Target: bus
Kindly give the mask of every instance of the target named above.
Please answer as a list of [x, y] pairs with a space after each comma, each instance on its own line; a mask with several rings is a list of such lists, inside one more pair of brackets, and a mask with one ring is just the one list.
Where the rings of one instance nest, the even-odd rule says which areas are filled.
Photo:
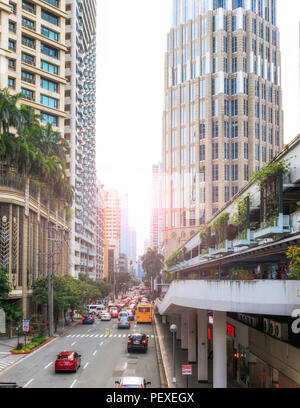
[[136, 322], [139, 323], [152, 323], [152, 305], [149, 303], [141, 303], [137, 305], [136, 314]]

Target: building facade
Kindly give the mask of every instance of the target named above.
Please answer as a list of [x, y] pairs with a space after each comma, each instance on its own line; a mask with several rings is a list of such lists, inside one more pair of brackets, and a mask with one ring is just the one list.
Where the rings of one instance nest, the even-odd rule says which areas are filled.
[[65, 109], [68, 115], [64, 128], [65, 138], [70, 142], [70, 150], [68, 167], [71, 184], [75, 187], [75, 197], [73, 209], [74, 215], [71, 227], [71, 242], [70, 246], [71, 272], [72, 276], [78, 277], [79, 273], [85, 273], [91, 278], [96, 279], [97, 259], [97, 221], [96, 202], [97, 190], [96, 167], [96, 106], [96, 27], [97, 5], [96, 0], [66, 0], [67, 19], [66, 24], [66, 44], [68, 48], [68, 53], [65, 64], [68, 83], [65, 93]]
[[[4, 71], [2, 88], [7, 85], [10, 93], [23, 93], [22, 103], [34, 108], [36, 114], [42, 115], [41, 122], [45, 124], [48, 122], [52, 124], [54, 129], [64, 135], [64, 122], [66, 117], [65, 108], [65, 88], [67, 82], [65, 76], [65, 61], [67, 50], [65, 42], [65, 32], [66, 22], [65, 1], [54, 0], [41, 2], [35, 1], [18, 0], [7, 2], [12, 10], [9, 15], [1, 9], [1, 20], [4, 24], [1, 37], [7, 41], [9, 54], [6, 63], [7, 67]], [[6, 65], [2, 62], [1, 66]]]
[[158, 252], [162, 252], [162, 163], [157, 164], [152, 166], [152, 192], [151, 215], [150, 233], [151, 247], [153, 248], [157, 248]]
[[[177, 338], [181, 340], [182, 349], [188, 349], [188, 361], [198, 363], [198, 381], [207, 381], [209, 369], [208, 359], [209, 353], [213, 350], [213, 385], [217, 388], [228, 387], [227, 378], [231, 378], [245, 388], [300, 388], [300, 345], [298, 329], [298, 312], [300, 305], [299, 292], [299, 271], [294, 267], [289, 254], [296, 248], [300, 249], [300, 208], [298, 203], [300, 195], [300, 134], [270, 162], [268, 175], [263, 183], [251, 181], [217, 213], [209, 221], [207, 233], [198, 232], [179, 250], [182, 256], [175, 257], [169, 265], [165, 278], [170, 283], [166, 296], [158, 306], [161, 315], [170, 315], [170, 322], [176, 322], [178, 329]], [[279, 165], [284, 162], [288, 164], [284, 171]]]
[[[10, 93], [23, 93], [20, 103], [33, 107], [35, 114], [41, 115], [42, 124], [51, 123], [54, 130], [64, 135], [65, 109], [65, 89], [67, 82], [65, 72], [65, 59], [67, 52], [65, 41], [65, 30], [66, 22], [65, 1], [25, 1], [18, 0], [12, 1], [2, 0], [0, 7], [1, 28], [0, 75], [0, 89], [7, 87]], [[1, 174], [0, 193], [0, 217], [1, 221], [0, 232], [1, 239], [0, 250], [0, 267], [7, 271], [12, 290], [9, 297], [21, 301], [24, 319], [36, 311], [30, 301], [34, 279], [41, 277], [45, 277], [49, 274], [67, 274], [69, 270], [69, 226], [66, 212], [62, 210], [58, 211], [42, 188], [38, 189], [36, 185], [15, 175], [10, 176]]]
[[167, 37], [167, 51], [165, 61], [165, 108], [163, 116], [163, 225], [164, 254], [168, 256], [190, 237], [199, 226], [203, 224], [227, 202], [250, 180], [251, 176], [278, 153], [283, 146], [283, 124], [281, 78], [281, 57], [279, 43], [279, 33], [276, 21], [276, 0], [222, 0], [173, 0], [173, 27]]
[[104, 193], [104, 276], [106, 279], [111, 281], [113, 271], [117, 272], [117, 268], [120, 251], [121, 239], [121, 208], [120, 199], [118, 191], [114, 189], [115, 190], [105, 190]]
[[103, 186], [98, 179], [97, 186], [97, 202], [96, 206], [97, 216], [97, 223], [96, 234], [97, 238], [96, 259], [96, 280], [104, 280], [104, 191]]

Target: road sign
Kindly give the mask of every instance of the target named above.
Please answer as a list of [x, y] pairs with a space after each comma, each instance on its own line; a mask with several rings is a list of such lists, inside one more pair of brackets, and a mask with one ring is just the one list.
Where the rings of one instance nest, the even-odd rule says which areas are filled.
[[4, 310], [0, 309], [0, 333], [5, 334], [6, 332], [6, 321], [5, 314]]
[[193, 375], [192, 374], [192, 365], [182, 365], [182, 375], [189, 376]]
[[29, 332], [30, 330], [30, 320], [25, 319], [22, 321], [23, 325], [23, 332]]

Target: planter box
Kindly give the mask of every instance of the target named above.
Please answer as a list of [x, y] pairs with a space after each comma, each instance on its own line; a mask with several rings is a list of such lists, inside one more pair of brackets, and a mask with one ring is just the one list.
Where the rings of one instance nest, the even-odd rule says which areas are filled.
[[43, 343], [39, 345], [33, 349], [29, 351], [25, 351], [21, 352], [23, 351], [15, 352], [11, 351], [11, 354], [16, 355], [21, 355], [30, 354], [35, 351], [37, 350], [51, 341], [57, 337], [54, 337], [50, 339]]
[[[262, 239], [271, 238], [277, 235], [288, 233], [291, 231], [290, 224], [290, 219], [289, 215], [282, 215], [278, 217], [277, 221], [277, 225], [272, 226], [264, 228], [264, 227], [254, 232], [254, 239]], [[280, 223], [280, 217], [282, 220], [281, 226]]]

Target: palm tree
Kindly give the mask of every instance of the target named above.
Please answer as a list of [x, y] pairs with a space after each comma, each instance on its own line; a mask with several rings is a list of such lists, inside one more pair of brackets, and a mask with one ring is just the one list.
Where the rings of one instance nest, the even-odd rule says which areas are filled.
[[17, 106], [17, 102], [18, 102], [22, 95], [23, 94], [10, 95], [7, 88], [0, 90], [0, 133], [4, 134], [8, 134], [11, 127], [14, 127], [18, 133], [21, 131], [23, 124], [23, 118], [21, 113]]
[[[0, 91], [0, 156], [1, 164], [5, 164], [8, 169], [15, 169], [15, 171], [26, 179], [26, 189], [28, 192], [29, 186], [29, 180], [33, 179], [46, 185], [50, 195], [59, 200], [64, 200], [67, 204], [71, 205], [74, 197], [73, 187], [68, 183], [65, 172], [66, 166], [66, 154], [68, 147], [68, 142], [63, 138], [59, 132], [54, 131], [51, 124], [44, 126], [40, 123], [41, 116], [36, 114], [33, 108], [23, 105], [18, 109], [17, 104], [22, 94], [10, 95], [7, 89]], [[13, 127], [16, 133], [10, 133]]]

